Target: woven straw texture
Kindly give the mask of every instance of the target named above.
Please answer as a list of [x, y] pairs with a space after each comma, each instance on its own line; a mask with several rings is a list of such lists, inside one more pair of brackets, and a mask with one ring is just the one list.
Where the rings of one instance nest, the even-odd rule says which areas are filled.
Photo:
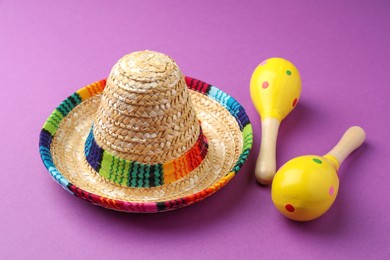
[[[129, 212], [154, 212], [170, 210], [195, 203], [212, 194], [226, 184], [238, 171], [248, 156], [252, 143], [252, 129], [244, 109], [231, 97], [215, 87], [201, 81], [187, 77], [183, 77], [173, 61], [162, 72], [158, 62], [167, 62], [151, 57], [154, 62], [146, 64], [140, 71], [139, 65], [131, 64], [125, 57], [114, 66], [108, 79], [96, 82], [79, 90], [62, 102], [50, 116], [42, 129], [40, 137], [40, 152], [42, 160], [53, 178], [64, 188], [73, 194], [95, 204], [111, 209]], [[179, 158], [194, 145], [200, 133], [199, 119], [203, 133], [207, 137], [208, 149], [207, 153], [199, 165], [187, 174], [172, 182], [153, 187], [124, 187], [100, 175], [87, 161], [84, 151], [87, 138], [93, 125], [93, 132], [97, 143], [105, 150], [121, 159], [146, 163], [162, 163]], [[120, 164], [111, 166], [122, 169]], [[166, 74], [175, 76], [167, 79]]]
[[193, 108], [183, 76], [175, 62], [166, 55], [150, 51], [142, 51], [129, 54], [120, 59], [113, 68], [107, 80], [106, 87], [102, 96], [97, 116], [94, 121], [94, 134], [96, 141], [103, 149], [120, 158], [132, 161], [153, 164], [172, 160], [181, 156], [195, 144], [199, 134], [199, 126], [197, 117]]

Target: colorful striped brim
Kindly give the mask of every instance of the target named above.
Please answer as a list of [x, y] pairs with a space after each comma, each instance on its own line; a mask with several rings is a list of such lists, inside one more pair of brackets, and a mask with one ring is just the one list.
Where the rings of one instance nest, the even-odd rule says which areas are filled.
[[[197, 115], [202, 123], [203, 132], [208, 138], [209, 152], [204, 161], [186, 180], [165, 184], [155, 187], [123, 187], [103, 180], [96, 170], [86, 163], [84, 151], [84, 146], [91, 131], [92, 122], [100, 102], [101, 94], [106, 85], [106, 80], [99, 81], [82, 88], [63, 101], [51, 114], [44, 125], [39, 138], [39, 150], [43, 163], [55, 181], [72, 194], [94, 204], [118, 211], [133, 212], [157, 212], [170, 210], [193, 204], [211, 195], [225, 185], [239, 170], [247, 158], [252, 145], [253, 137], [251, 124], [243, 107], [233, 98], [216, 87], [196, 79], [185, 77], [185, 81], [188, 87]], [[108, 167], [121, 167], [124, 171], [124, 166], [111, 160]]]

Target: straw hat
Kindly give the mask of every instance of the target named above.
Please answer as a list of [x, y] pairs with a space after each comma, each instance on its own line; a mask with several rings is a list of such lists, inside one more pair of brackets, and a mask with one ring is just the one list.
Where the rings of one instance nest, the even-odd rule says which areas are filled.
[[129, 54], [123, 57], [114, 65], [108, 78], [94, 83], [82, 88], [62, 102], [49, 117], [44, 125], [40, 135], [40, 153], [44, 164], [54, 179], [67, 191], [94, 204], [119, 211], [136, 212], [154, 212], [174, 209], [195, 203], [212, 194], [226, 184], [238, 171], [248, 156], [252, 143], [252, 129], [244, 109], [231, 97], [215, 87], [201, 81], [183, 76], [175, 62], [166, 55], [151, 51], [142, 51]]

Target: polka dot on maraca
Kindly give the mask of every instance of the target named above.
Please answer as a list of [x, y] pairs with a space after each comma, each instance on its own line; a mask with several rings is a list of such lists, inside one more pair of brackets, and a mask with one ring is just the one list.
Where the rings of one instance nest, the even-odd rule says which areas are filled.
[[298, 101], [298, 100], [299, 99], [295, 98], [292, 104], [293, 107], [295, 107]]
[[334, 193], [334, 188], [332, 185], [329, 189], [329, 195], [331, 195], [331, 197]]
[[262, 84], [262, 88], [264, 89], [268, 88], [269, 84], [268, 81], [264, 81]]
[[286, 210], [290, 212], [294, 212], [295, 210], [294, 206], [290, 204], [286, 204], [285, 207]]
[[315, 163], [322, 164], [322, 161], [320, 159], [314, 158], [313, 159], [313, 160]]
[[286, 74], [289, 76], [291, 76], [291, 74], [292, 74], [290, 70], [286, 70]]

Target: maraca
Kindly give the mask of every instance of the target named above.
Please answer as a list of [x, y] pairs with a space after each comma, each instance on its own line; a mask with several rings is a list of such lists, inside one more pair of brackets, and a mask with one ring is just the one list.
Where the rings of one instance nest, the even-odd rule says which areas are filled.
[[276, 143], [279, 127], [281, 122], [292, 110], [296, 105], [299, 99], [301, 91], [301, 81], [299, 73], [296, 67], [290, 62], [281, 58], [271, 58], [259, 64], [252, 74], [250, 85], [250, 92], [252, 100], [261, 117], [262, 131], [260, 153], [256, 165], [255, 174], [258, 182], [265, 185], [271, 183], [276, 170]]
[[341, 164], [347, 156], [362, 144], [365, 138], [365, 133], [363, 129], [357, 126], [348, 129], [335, 147], [330, 152], [323, 156], [309, 155], [297, 157], [289, 161], [278, 170], [274, 178], [272, 185], [272, 199], [275, 206], [282, 214], [288, 218], [299, 221], [308, 221], [319, 217], [325, 213], [331, 206], [335, 200], [338, 193], [339, 184], [339, 180], [337, 172]]

